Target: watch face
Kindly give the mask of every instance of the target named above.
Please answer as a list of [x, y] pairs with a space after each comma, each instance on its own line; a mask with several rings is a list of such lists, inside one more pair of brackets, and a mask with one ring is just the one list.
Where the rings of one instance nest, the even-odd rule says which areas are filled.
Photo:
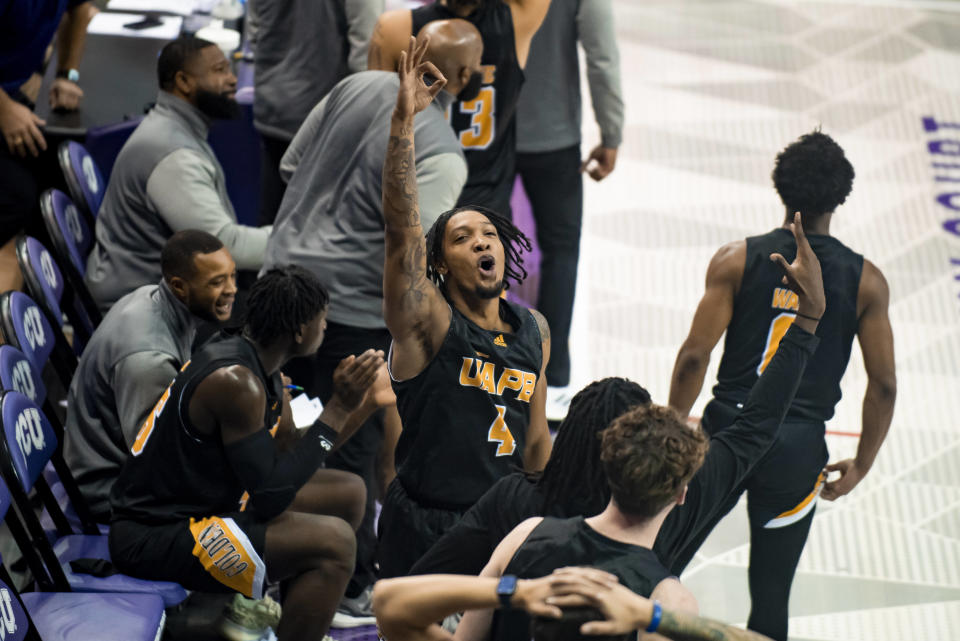
[[77, 83], [79, 80], [79, 74], [78, 70], [74, 69], [70, 69], [67, 73], [67, 78], [72, 82]]
[[497, 594], [503, 596], [508, 596], [513, 595], [516, 589], [517, 581], [517, 577], [513, 575], [506, 575], [501, 578], [497, 590]]

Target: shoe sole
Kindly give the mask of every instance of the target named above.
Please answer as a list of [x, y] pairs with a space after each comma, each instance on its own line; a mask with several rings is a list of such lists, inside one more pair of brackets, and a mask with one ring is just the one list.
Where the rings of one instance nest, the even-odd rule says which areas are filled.
[[355, 616], [343, 612], [337, 611], [335, 614], [330, 627], [341, 628], [351, 628], [369, 625], [376, 625], [376, 618], [372, 616]]
[[218, 625], [218, 630], [221, 636], [229, 641], [258, 641], [262, 639], [268, 628], [266, 627], [258, 631], [241, 625], [231, 620], [222, 617]]

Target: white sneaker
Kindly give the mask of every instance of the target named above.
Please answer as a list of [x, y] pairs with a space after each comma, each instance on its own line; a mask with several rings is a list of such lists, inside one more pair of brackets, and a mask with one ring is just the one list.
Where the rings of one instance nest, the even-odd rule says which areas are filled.
[[353, 598], [343, 597], [331, 623], [331, 627], [342, 628], [350, 628], [368, 625], [374, 625], [376, 621], [372, 611], [372, 586], [368, 586], [358, 596]]
[[572, 399], [576, 392], [568, 386], [563, 387], [547, 386], [546, 411], [546, 418], [550, 421], [562, 421], [566, 416]]

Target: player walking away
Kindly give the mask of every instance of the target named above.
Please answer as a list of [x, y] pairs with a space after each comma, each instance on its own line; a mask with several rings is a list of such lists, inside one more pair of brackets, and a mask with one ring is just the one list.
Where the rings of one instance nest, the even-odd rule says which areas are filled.
[[[380, 564], [382, 577], [401, 576], [499, 478], [521, 466], [530, 471], [542, 469], [551, 449], [544, 409], [546, 380], [543, 374], [549, 356], [549, 329], [541, 315], [500, 298], [510, 279], [518, 283], [524, 276], [520, 249], [530, 247], [524, 236], [506, 220], [482, 207], [463, 207], [441, 214], [424, 240], [418, 208], [413, 130], [414, 114], [428, 106], [447, 81], [432, 63], [421, 61], [428, 42], [411, 38], [408, 50], [401, 55], [399, 92], [391, 121], [383, 184], [385, 227], [384, 318], [393, 339], [389, 363], [403, 428], [396, 452], [397, 477], [389, 488], [380, 522]], [[427, 73], [434, 79], [429, 88], [423, 78]]]
[[[317, 470], [328, 452], [349, 433], [348, 416], [362, 404], [383, 363], [382, 353], [371, 351], [344, 360], [334, 376], [335, 392], [318, 419], [307, 431], [294, 431], [279, 369], [289, 358], [315, 352], [323, 340], [327, 294], [316, 278], [304, 270], [293, 266], [269, 271], [251, 289], [242, 336], [217, 335], [196, 351], [158, 402], [138, 434], [130, 457], [112, 491], [113, 521], [109, 539], [112, 559], [121, 571], [142, 578], [176, 581], [188, 589], [221, 592], [231, 590], [259, 600], [266, 579], [285, 582], [283, 612], [278, 631], [280, 641], [323, 638], [354, 567], [354, 530], [362, 515], [364, 492], [360, 478], [337, 470]], [[363, 417], [349, 417], [350, 424], [359, 424]], [[352, 525], [331, 513], [351, 519]]]
[[[696, 599], [658, 559], [652, 548], [668, 516], [684, 506], [690, 482], [705, 460], [709, 441], [700, 429], [690, 429], [680, 415], [670, 408], [652, 405], [639, 406], [616, 419], [602, 434], [601, 459], [612, 497], [603, 512], [589, 518], [577, 517], [566, 519], [535, 517], [520, 523], [498, 546], [480, 576], [515, 575], [520, 578], [538, 578], [562, 566], [588, 564], [616, 575], [627, 588], [642, 596], [661, 600], [666, 607], [697, 612]], [[766, 372], [752, 389], [745, 411], [736, 419], [737, 428], [753, 423], [766, 428], [779, 425], [790, 406], [807, 364], [821, 342], [815, 334], [826, 305], [820, 266], [803, 233], [798, 213], [791, 228], [799, 248], [795, 260], [789, 264], [779, 252], [767, 256], [784, 270], [783, 282], [797, 291], [799, 319], [787, 330]], [[529, 624], [522, 612], [482, 612], [467, 612], [456, 631], [456, 641], [526, 641]], [[734, 445], [720, 440], [718, 449]]]
[[461, 90], [449, 111], [451, 125], [457, 134], [469, 167], [467, 181], [457, 205], [481, 205], [508, 217], [515, 173], [516, 145], [515, 113], [524, 79], [523, 72], [533, 38], [546, 16], [551, 0], [439, 0], [417, 9], [389, 11], [380, 16], [371, 39], [368, 57], [369, 69], [395, 70], [411, 36], [416, 36], [430, 21], [463, 18], [474, 24], [482, 36], [484, 48], [482, 60], [483, 71], [474, 75], [469, 84]]
[[[749, 574], [752, 608], [747, 627], [782, 641], [787, 638], [787, 607], [792, 579], [810, 528], [818, 494], [831, 501], [850, 492], [869, 470], [890, 426], [896, 394], [893, 339], [888, 313], [889, 288], [879, 268], [828, 234], [833, 213], [851, 191], [854, 171], [840, 146], [830, 136], [817, 131], [802, 136], [778, 154], [772, 178], [788, 214], [784, 226], [768, 233], [727, 244], [714, 255], [706, 274], [706, 291], [696, 311], [688, 337], [679, 351], [671, 381], [670, 404], [686, 416], [701, 389], [710, 353], [725, 330], [726, 338], [716, 386], [702, 418], [703, 428], [712, 435], [732, 424], [752, 386], [767, 366], [782, 337], [799, 316], [797, 292], [782, 283], [778, 272], [766, 258], [773, 251], [790, 258], [797, 249], [787, 226], [793, 211], [801, 211], [808, 239], [822, 265], [828, 308], [819, 325], [822, 344], [812, 359], [774, 446], [745, 482], [752, 539]], [[848, 361], [854, 336], [859, 340], [869, 381], [863, 401], [862, 432], [856, 457], [825, 466], [829, 458], [824, 438], [825, 426], [841, 396], [840, 383]], [[681, 555], [671, 569], [679, 575], [713, 526]], [[719, 516], [728, 513], [739, 497], [734, 494]], [[838, 480], [827, 481], [829, 472], [840, 472]]]

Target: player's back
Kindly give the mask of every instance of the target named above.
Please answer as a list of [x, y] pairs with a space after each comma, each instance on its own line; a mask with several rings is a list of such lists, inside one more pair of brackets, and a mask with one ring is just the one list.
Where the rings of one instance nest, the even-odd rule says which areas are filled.
[[[482, 7], [465, 19], [472, 23], [481, 34], [484, 49], [481, 61], [484, 71], [482, 86], [476, 98], [468, 101], [454, 101], [450, 109], [450, 123], [457, 135], [469, 167], [467, 181], [458, 204], [480, 204], [491, 206], [487, 197], [496, 187], [513, 178], [513, 157], [515, 146], [515, 113], [524, 79], [524, 73], [517, 58], [513, 19], [509, 5], [498, 0]], [[428, 22], [458, 18], [456, 14], [438, 2], [411, 10], [411, 34], [416, 35]]]
[[[782, 283], [782, 271], [769, 259], [770, 253], [781, 253], [789, 263], [796, 257], [796, 246], [791, 230], [778, 228], [767, 234], [746, 238], [746, 260], [739, 290], [734, 300], [733, 316], [727, 328], [723, 355], [719, 368], [717, 385], [713, 388], [714, 399], [735, 408], [744, 403], [752, 387], [776, 351], [779, 342], [794, 319], [798, 306], [798, 296]], [[830, 235], [807, 234], [808, 239], [821, 264], [827, 307], [816, 331], [822, 342], [808, 364], [787, 418], [824, 422], [833, 416], [835, 405], [841, 399], [840, 381], [846, 368], [858, 326], [857, 299], [864, 258]]]
[[233, 365], [241, 365], [250, 369], [261, 381], [266, 392], [265, 428], [278, 424], [281, 412], [282, 384], [279, 373], [267, 376], [251, 343], [241, 336], [231, 336], [221, 333], [211, 339], [196, 351], [161, 397], [139, 432], [128, 459], [110, 495], [114, 519], [129, 519], [143, 523], [165, 523], [193, 517], [241, 510], [243, 488], [225, 455], [224, 446], [219, 433], [205, 434], [195, 428], [189, 418], [190, 401], [198, 385], [215, 370]]

